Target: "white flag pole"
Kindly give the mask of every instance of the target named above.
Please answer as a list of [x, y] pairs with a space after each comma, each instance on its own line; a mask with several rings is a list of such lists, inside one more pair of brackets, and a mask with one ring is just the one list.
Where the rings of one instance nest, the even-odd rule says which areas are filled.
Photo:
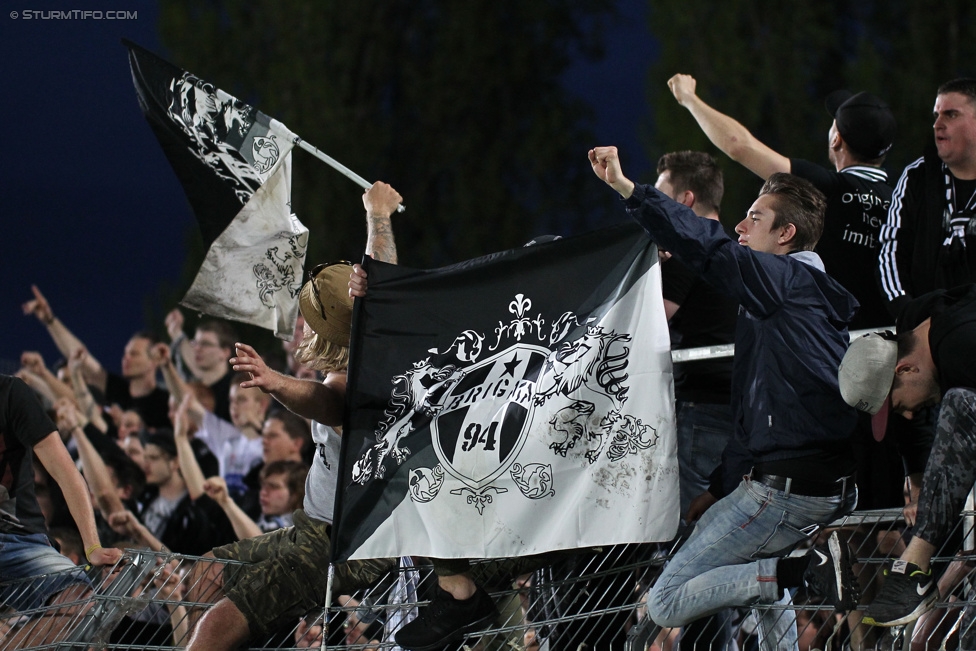
[[[329, 165], [354, 182], [364, 189], [370, 188], [372, 184], [317, 148], [302, 139], [296, 135], [293, 143]], [[402, 204], [397, 207], [397, 212], [403, 212], [406, 208]]]

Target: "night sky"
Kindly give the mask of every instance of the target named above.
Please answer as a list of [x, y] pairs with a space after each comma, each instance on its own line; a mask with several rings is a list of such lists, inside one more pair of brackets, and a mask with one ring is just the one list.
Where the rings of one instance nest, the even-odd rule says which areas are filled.
[[[156, 27], [158, 11], [154, 3], [90, 3], [79, 4], [92, 11], [128, 10], [129, 19], [44, 19], [22, 15], [33, 8], [30, 2], [15, 11], [6, 7], [0, 15], [0, 55], [7, 83], [0, 109], [6, 147], [0, 174], [4, 236], [0, 264], [5, 280], [0, 307], [0, 372], [15, 372], [22, 350], [39, 350], [49, 366], [61, 356], [36, 318], [22, 316], [21, 303], [31, 297], [30, 284], [37, 284], [48, 298], [56, 314], [109, 370], [119, 371], [122, 347], [133, 332], [153, 324], [144, 323], [144, 303], [155, 296], [161, 283], [177, 284], [184, 259], [184, 243], [195, 222], [182, 190], [138, 108], [122, 36], [172, 60], [160, 44]], [[638, 178], [651, 166], [638, 140], [638, 130], [649, 112], [644, 102], [646, 73], [656, 50], [647, 34], [646, 0], [623, 0], [620, 19], [608, 31], [606, 58], [598, 65], [575, 65], [565, 76], [565, 84], [597, 110], [596, 143], [621, 146], [629, 177]], [[297, 153], [294, 165], [320, 164], [304, 153]], [[208, 80], [207, 69], [191, 71]], [[585, 164], [585, 152], [580, 152], [580, 165]]]

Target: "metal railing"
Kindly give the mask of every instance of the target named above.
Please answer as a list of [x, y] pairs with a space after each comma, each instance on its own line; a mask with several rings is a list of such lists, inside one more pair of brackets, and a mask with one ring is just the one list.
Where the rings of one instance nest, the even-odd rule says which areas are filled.
[[[625, 649], [632, 651], [677, 649], [681, 634], [681, 649], [749, 648], [754, 640], [754, 616], [748, 608], [728, 612], [701, 629], [697, 644], [689, 639], [692, 627], [681, 630], [661, 629], [645, 617], [642, 604], [674, 545], [638, 544], [587, 550], [521, 577], [479, 575], [498, 605], [500, 614], [492, 629], [471, 634], [464, 644], [471, 649], [491, 650], [550, 649]], [[190, 570], [196, 565], [225, 563], [211, 559], [131, 550], [117, 567], [101, 571], [93, 577], [93, 588], [73, 598], [17, 614], [7, 607], [14, 595], [30, 589], [34, 580], [0, 584], [0, 649], [178, 649], [185, 645], [194, 622], [212, 604], [211, 573]], [[798, 591], [789, 606], [758, 606], [763, 609], [791, 610], [796, 616], [802, 649], [907, 650], [961, 649], [958, 641], [970, 633], [976, 611], [976, 557], [971, 550], [973, 511], [965, 511], [948, 544], [933, 560], [942, 594], [935, 608], [912, 627], [885, 629], [862, 625], [860, 610], [843, 616]], [[265, 639], [251, 640], [251, 649], [321, 648], [318, 625], [327, 620], [326, 644], [330, 648], [393, 649], [391, 623], [421, 604], [434, 581], [429, 565], [397, 568], [370, 589], [354, 595], [335, 595], [332, 608], [320, 608]], [[832, 524], [818, 535], [837, 529], [852, 546], [864, 604], [870, 602], [882, 580], [881, 566], [900, 553], [906, 541], [901, 510], [857, 512]], [[416, 587], [418, 599], [401, 604], [404, 584]]]

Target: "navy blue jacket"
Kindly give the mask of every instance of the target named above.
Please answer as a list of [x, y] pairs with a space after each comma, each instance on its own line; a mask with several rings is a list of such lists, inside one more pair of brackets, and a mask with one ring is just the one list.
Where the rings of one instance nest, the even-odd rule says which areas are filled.
[[[739, 300], [732, 379], [732, 405], [735, 434], [733, 442], [752, 456], [740, 455], [734, 463], [726, 454], [722, 470], [726, 478], [737, 480], [749, 470], [751, 463], [801, 458], [850, 439], [857, 413], [843, 401], [838, 388], [838, 367], [849, 343], [847, 327], [858, 306], [856, 299], [825, 272], [817, 254], [805, 251], [782, 256], [752, 251], [729, 237], [718, 222], [700, 217], [650, 186], [636, 186], [633, 195], [624, 202], [628, 212], [649, 234], [652, 239], [717, 289]], [[716, 496], [728, 493], [729, 480]], [[712, 491], [719, 491], [714, 481]]]

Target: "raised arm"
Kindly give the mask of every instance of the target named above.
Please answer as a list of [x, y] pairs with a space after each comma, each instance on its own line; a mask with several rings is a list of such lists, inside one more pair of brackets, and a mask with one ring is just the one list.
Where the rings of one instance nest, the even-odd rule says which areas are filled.
[[616, 190], [625, 200], [624, 207], [634, 220], [640, 224], [658, 246], [670, 252], [691, 270], [702, 275], [717, 290], [734, 298], [756, 315], [765, 316], [778, 309], [796, 270], [789, 265], [786, 256], [760, 255], [732, 240], [718, 221], [697, 216], [692, 209], [677, 202], [652, 186], [636, 185], [623, 175], [616, 147], [599, 147], [589, 151], [588, 156], [595, 174]]
[[397, 254], [392, 229], [391, 216], [402, 201], [401, 195], [388, 184], [378, 181], [365, 191], [363, 198], [363, 203], [366, 210], [367, 230], [367, 237], [366, 254], [377, 260], [397, 265]]
[[299, 415], [332, 427], [341, 426], [344, 409], [346, 377], [345, 373], [330, 373], [322, 383], [312, 380], [299, 379], [282, 374], [269, 368], [262, 358], [251, 346], [241, 343], [236, 343], [237, 356], [229, 360], [235, 370], [249, 373], [253, 379], [240, 383], [242, 388], [258, 387], [261, 391], [270, 394], [289, 410]]
[[[367, 227], [367, 243], [365, 253], [374, 259], [396, 265], [398, 260], [392, 229], [391, 217], [402, 200], [401, 195], [388, 184], [377, 181], [363, 194], [363, 202], [366, 209]], [[366, 273], [360, 264], [354, 264], [349, 283], [351, 297], [365, 297], [367, 285]]]
[[183, 379], [178, 372], [172, 359], [170, 347], [163, 343], [157, 343], [151, 349], [149, 354], [151, 359], [159, 364], [159, 368], [163, 376], [164, 382], [169, 393], [173, 396], [175, 401], [181, 402], [188, 391], [187, 383]]
[[192, 500], [197, 500], [201, 495], [205, 494], [204, 485], [205, 478], [202, 469], [197, 461], [190, 441], [189, 432], [190, 417], [188, 411], [191, 397], [189, 394], [184, 397], [176, 411], [174, 427], [174, 436], [180, 470], [187, 488], [188, 494]]
[[73, 392], [74, 400], [81, 412], [97, 429], [105, 434], [108, 430], [108, 425], [99, 406], [94, 399], [83, 376], [84, 368], [87, 356], [87, 352], [83, 346], [73, 351], [68, 363]]
[[68, 401], [62, 401], [56, 409], [58, 430], [69, 433], [75, 441], [84, 473], [91, 487], [97, 506], [107, 521], [113, 513], [124, 511], [124, 506], [113, 485], [106, 464], [84, 431], [85, 418], [75, 405]]
[[[65, 358], [70, 358], [72, 352], [78, 348], [85, 346], [54, 314], [48, 302], [37, 286], [31, 285], [34, 298], [25, 302], [22, 306], [24, 315], [33, 314], [47, 329], [53, 341]], [[104, 390], [107, 379], [107, 373], [99, 362], [93, 357], [89, 355], [87, 358], [85, 371], [86, 379], [101, 390]]]
[[238, 539], [243, 539], [257, 537], [263, 533], [258, 526], [228, 495], [226, 481], [220, 477], [213, 477], [206, 479], [203, 485], [205, 493], [219, 505], [224, 511], [231, 523]]
[[689, 75], [677, 74], [668, 80], [668, 86], [677, 101], [690, 112], [711, 142], [728, 156], [765, 180], [773, 174], [779, 172], [789, 173], [791, 169], [790, 160], [767, 146], [754, 137], [741, 123], [706, 104], [696, 93], [696, 80]]
[[[52, 397], [52, 403], [61, 398], [69, 398], [74, 399], [71, 387], [70, 388], [48, 369], [40, 353], [33, 351], [24, 351], [21, 356], [22, 367], [44, 382], [46, 389], [45, 394]], [[39, 388], [34, 386], [35, 390]]]
[[184, 332], [184, 316], [179, 308], [175, 308], [166, 315], [165, 325], [171, 340], [172, 358], [170, 362], [174, 362], [177, 355], [182, 363], [182, 368], [178, 369], [173, 365], [173, 370], [178, 374], [182, 371], [189, 373], [191, 377], [200, 377], [200, 369], [196, 362], [192, 344]]
[[588, 158], [595, 175], [620, 194], [622, 198], [627, 199], [633, 194], [636, 185], [623, 174], [618, 151], [614, 146], [593, 148], [588, 153]]

